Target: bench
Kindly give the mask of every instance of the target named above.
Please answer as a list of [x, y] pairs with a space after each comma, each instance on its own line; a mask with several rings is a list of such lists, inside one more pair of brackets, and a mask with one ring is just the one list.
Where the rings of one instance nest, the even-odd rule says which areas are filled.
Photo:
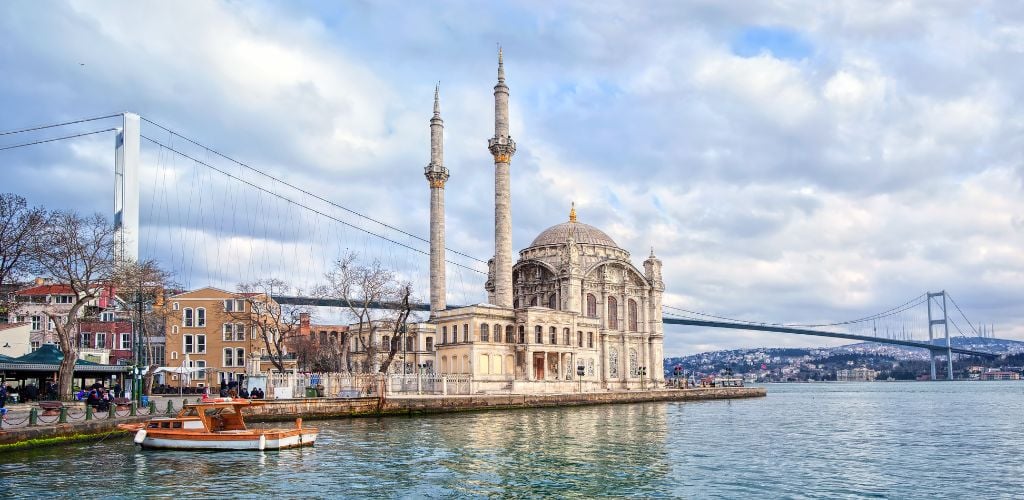
[[59, 415], [61, 410], [64, 406], [62, 402], [56, 401], [45, 401], [38, 403], [39, 408], [43, 411], [42, 415], [46, 416], [50, 416]]
[[114, 398], [111, 402], [116, 406], [116, 410], [124, 410], [129, 409], [132, 402], [132, 400], [128, 398], [124, 397]]

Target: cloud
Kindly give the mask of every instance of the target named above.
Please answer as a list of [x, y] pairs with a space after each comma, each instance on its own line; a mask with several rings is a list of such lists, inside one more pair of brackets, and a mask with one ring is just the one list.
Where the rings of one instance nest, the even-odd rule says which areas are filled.
[[[512, 133], [519, 146], [512, 168], [513, 245], [521, 250], [545, 227], [564, 221], [574, 200], [581, 220], [601, 228], [639, 259], [653, 246], [664, 261], [669, 305], [751, 320], [785, 322], [840, 320], [874, 313], [928, 290], [948, 289], [968, 313], [1013, 338], [1024, 338], [1019, 303], [1024, 284], [1024, 123], [1021, 119], [1021, 9], [1008, 3], [845, 2], [816, 6], [657, 2], [638, 9], [628, 3], [359, 4], [196, 3], [171, 7], [158, 3], [123, 5], [76, 1], [56, 10], [22, 3], [0, 5], [0, 64], [9, 70], [0, 82], [0, 129], [131, 110], [324, 198], [328, 203], [261, 176], [147, 123], [147, 136], [252, 183], [244, 185], [150, 143], [144, 143], [142, 244], [193, 284], [232, 286], [243, 277], [268, 272], [311, 284], [340, 253], [352, 249], [400, 270], [425, 290], [426, 258], [414, 250], [390, 244], [330, 218], [357, 225], [419, 250], [426, 244], [332, 205], [347, 206], [415, 235], [427, 235], [428, 193], [422, 169], [428, 160], [432, 87], [440, 79], [449, 183], [446, 190], [448, 246], [486, 260], [493, 248], [493, 166], [485, 142], [493, 133], [494, 48], [503, 43], [512, 101]], [[113, 138], [108, 135], [2, 152], [4, 189], [52, 207], [109, 212]], [[670, 327], [666, 352], [678, 355], [718, 347], [825, 344], [825, 339], [743, 332], [720, 332]], [[449, 265], [450, 303], [483, 302], [482, 275]], [[117, 125], [108, 121], [71, 127], [77, 133]], [[479, 263], [449, 253], [451, 260], [479, 268]], [[313, 216], [298, 203], [329, 216]]]

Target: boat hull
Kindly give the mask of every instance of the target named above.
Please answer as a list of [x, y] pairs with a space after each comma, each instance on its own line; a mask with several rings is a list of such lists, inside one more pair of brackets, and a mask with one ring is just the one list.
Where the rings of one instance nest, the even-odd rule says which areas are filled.
[[318, 431], [311, 429], [264, 430], [247, 432], [208, 433], [191, 433], [155, 432], [151, 429], [141, 429], [136, 432], [135, 442], [143, 448], [157, 449], [204, 450], [276, 450], [309, 446], [313, 446], [318, 436]]

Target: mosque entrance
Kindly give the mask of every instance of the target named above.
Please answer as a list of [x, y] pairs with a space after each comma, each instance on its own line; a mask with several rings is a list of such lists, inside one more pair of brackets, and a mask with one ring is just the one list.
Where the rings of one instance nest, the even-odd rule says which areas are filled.
[[538, 354], [540, 355], [535, 356], [533, 361], [534, 369], [534, 380], [544, 380], [545, 376], [545, 358], [543, 354]]

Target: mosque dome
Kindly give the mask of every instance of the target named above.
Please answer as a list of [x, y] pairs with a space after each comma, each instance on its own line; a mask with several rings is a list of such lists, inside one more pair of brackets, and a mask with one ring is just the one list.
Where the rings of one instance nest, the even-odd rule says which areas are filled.
[[617, 244], [605, 233], [599, 229], [590, 225], [578, 222], [576, 218], [574, 203], [568, 221], [548, 228], [541, 232], [529, 246], [533, 247], [555, 245], [564, 245], [571, 235], [576, 243], [591, 245], [598, 245], [619, 248]]

